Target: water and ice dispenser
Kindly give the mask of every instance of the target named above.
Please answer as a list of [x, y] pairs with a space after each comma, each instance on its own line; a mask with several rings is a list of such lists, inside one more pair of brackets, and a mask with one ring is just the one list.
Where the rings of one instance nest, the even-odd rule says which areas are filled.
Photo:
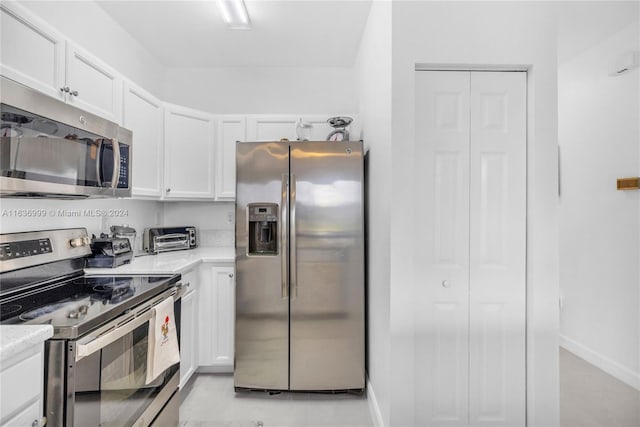
[[248, 249], [248, 255], [278, 255], [278, 205], [275, 203], [252, 203], [248, 205], [248, 215], [249, 225], [248, 236], [249, 240]]

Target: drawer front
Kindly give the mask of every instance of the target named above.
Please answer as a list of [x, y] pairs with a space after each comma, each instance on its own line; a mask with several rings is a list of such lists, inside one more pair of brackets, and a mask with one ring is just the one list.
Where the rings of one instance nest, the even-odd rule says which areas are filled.
[[[38, 352], [1, 371], [1, 391], [0, 406], [1, 414], [6, 415], [11, 414], [18, 410], [30, 401], [39, 400], [42, 392], [42, 385], [43, 365], [42, 352]], [[29, 423], [23, 425], [31, 425], [31, 421]]]

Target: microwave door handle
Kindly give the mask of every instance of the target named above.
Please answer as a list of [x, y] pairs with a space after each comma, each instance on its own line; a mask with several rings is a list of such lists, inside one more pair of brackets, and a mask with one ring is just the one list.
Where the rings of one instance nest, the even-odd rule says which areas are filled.
[[121, 158], [120, 153], [119, 144], [118, 140], [114, 138], [112, 141], [113, 149], [113, 159], [114, 163], [113, 174], [111, 185], [111, 188], [116, 189], [119, 181], [120, 169], [120, 164]]
[[98, 144], [97, 150], [96, 161], [96, 178], [98, 186], [98, 187], [102, 187], [103, 186], [102, 181], [102, 153], [103, 139], [101, 138], [96, 140]]

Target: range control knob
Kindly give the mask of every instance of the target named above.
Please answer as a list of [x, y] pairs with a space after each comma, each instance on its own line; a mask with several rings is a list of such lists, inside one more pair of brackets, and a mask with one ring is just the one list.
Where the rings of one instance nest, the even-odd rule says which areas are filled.
[[87, 237], [75, 237], [77, 238], [70, 239], [69, 243], [71, 247], [75, 248], [78, 247], [87, 246], [90, 242], [89, 238]]

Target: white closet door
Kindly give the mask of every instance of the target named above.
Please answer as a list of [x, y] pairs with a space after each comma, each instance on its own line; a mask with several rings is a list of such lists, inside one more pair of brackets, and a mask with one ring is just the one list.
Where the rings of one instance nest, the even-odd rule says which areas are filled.
[[416, 425], [427, 426], [459, 425], [525, 426], [525, 336], [526, 164], [526, 72], [452, 72], [430, 71], [416, 73], [416, 156], [419, 187], [416, 254], [419, 283], [416, 287]]
[[469, 237], [469, 106], [470, 72], [416, 72], [416, 148], [418, 191], [416, 235], [419, 240], [416, 246], [416, 259], [420, 260], [416, 267], [421, 281], [416, 285], [416, 339], [415, 343], [416, 359], [416, 426], [468, 425], [468, 368], [469, 364], [468, 343]]
[[470, 158], [470, 343], [470, 424], [474, 426], [486, 425], [499, 426], [525, 426], [525, 315], [526, 185], [526, 72], [476, 72], [471, 74]]

